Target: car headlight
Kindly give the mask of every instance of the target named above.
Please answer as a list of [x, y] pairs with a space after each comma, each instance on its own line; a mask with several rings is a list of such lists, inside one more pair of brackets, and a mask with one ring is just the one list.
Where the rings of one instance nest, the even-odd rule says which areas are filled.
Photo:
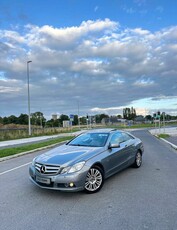
[[37, 157], [35, 157], [32, 161], [32, 166], [35, 166], [35, 162]]
[[85, 163], [85, 161], [77, 163], [75, 165], [66, 167], [62, 169], [61, 174], [68, 173], [72, 173], [80, 171], [83, 167]]

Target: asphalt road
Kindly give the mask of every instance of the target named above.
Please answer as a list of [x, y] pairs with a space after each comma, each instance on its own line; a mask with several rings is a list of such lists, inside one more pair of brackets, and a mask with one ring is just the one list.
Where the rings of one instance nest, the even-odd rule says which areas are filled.
[[135, 131], [134, 134], [142, 139], [144, 143], [145, 151], [143, 158], [143, 165], [140, 169], [129, 168], [114, 176], [105, 181], [104, 186], [100, 192], [92, 195], [87, 195], [82, 192], [76, 193], [64, 193], [56, 191], [44, 190], [33, 185], [28, 179], [28, 166], [33, 157], [40, 152], [31, 154], [0, 163], [0, 230], [50, 230], [48, 229], [57, 230], [88, 230], [92, 229], [101, 230], [141, 230], [145, 229], [156, 230], [177, 230], [177, 151], [173, 149], [168, 145], [152, 136], [146, 131]]

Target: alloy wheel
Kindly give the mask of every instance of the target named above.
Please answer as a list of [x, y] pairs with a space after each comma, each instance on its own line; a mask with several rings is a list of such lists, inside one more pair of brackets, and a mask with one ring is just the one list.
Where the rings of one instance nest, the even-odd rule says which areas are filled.
[[85, 190], [90, 193], [93, 193], [99, 191], [101, 189], [103, 182], [103, 174], [101, 170], [101, 169], [94, 167], [90, 169], [87, 175], [85, 183]]
[[136, 163], [137, 167], [140, 167], [142, 162], [142, 157], [140, 152], [139, 151], [136, 155]]

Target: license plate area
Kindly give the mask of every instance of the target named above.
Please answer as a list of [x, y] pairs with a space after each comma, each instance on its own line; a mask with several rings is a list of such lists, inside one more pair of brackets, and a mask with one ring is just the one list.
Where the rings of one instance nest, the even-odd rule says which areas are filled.
[[36, 182], [37, 182], [49, 185], [50, 183], [51, 185], [51, 179], [49, 178], [40, 177], [36, 176]]

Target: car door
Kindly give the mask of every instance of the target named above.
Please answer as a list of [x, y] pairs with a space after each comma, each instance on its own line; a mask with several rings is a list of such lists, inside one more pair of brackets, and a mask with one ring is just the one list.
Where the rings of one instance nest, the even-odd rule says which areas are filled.
[[115, 173], [126, 167], [128, 164], [129, 150], [128, 152], [129, 146], [128, 147], [127, 142], [124, 138], [124, 137], [121, 132], [117, 132], [112, 135], [112, 136], [109, 143], [112, 144], [119, 144], [119, 146], [118, 148], [114, 148], [108, 149], [107, 155], [108, 154], [106, 161], [107, 161], [106, 168], [106, 172], [107, 176], [110, 176]]
[[135, 160], [135, 156], [137, 151], [135, 142], [135, 138], [128, 133], [123, 133], [124, 137], [124, 138], [126, 141], [127, 147], [128, 145], [127, 151], [128, 149], [127, 157], [128, 155], [128, 163], [129, 165], [133, 164], [134, 160]]
[[122, 133], [123, 137], [123, 143], [125, 144], [126, 150], [126, 158], [127, 166], [129, 165], [132, 158], [132, 156], [136, 155], [135, 154], [135, 151], [134, 140], [130, 135], [126, 133]]

